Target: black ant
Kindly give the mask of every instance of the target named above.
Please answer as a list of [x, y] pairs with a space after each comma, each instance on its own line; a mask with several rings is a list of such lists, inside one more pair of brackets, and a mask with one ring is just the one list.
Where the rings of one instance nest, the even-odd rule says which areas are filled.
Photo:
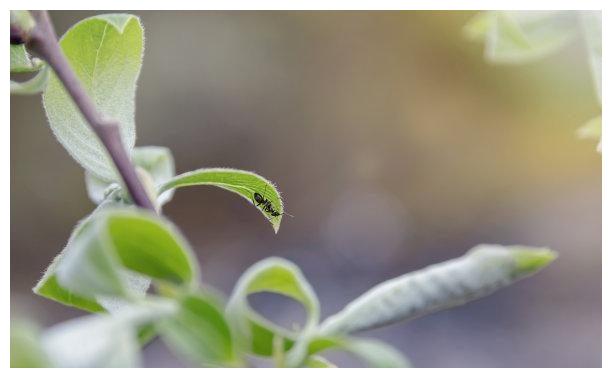
[[255, 207], [260, 207], [261, 205], [261, 209], [265, 212], [269, 213], [272, 217], [276, 217], [280, 215], [288, 215], [292, 217], [292, 215], [287, 213], [280, 213], [276, 210], [274, 208], [272, 202], [268, 199], [265, 198], [264, 195], [258, 194], [260, 193], [255, 192], [253, 196], [253, 203], [257, 206]]

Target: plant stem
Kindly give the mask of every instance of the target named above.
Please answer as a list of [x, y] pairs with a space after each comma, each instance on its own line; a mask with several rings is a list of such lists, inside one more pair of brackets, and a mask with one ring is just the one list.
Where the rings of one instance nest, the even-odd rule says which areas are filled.
[[31, 11], [36, 20], [36, 25], [28, 34], [25, 40], [26, 46], [45, 60], [54, 71], [92, 129], [106, 149], [114, 163], [134, 203], [140, 207], [156, 211], [143, 185], [137, 175], [136, 170], [129, 157], [122, 141], [118, 123], [104, 118], [98, 111], [93, 101], [81, 84], [62, 51], [59, 45], [56, 33], [47, 11]]

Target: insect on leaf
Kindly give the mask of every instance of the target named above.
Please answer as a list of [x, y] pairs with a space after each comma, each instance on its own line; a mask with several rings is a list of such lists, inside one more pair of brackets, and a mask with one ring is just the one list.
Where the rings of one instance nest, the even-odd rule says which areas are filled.
[[[272, 183], [266, 179], [252, 172], [241, 170], [225, 168], [213, 168], [209, 169], [201, 169], [184, 173], [173, 178], [160, 186], [157, 194], [161, 196], [166, 192], [175, 188], [200, 185], [212, 185], [235, 193], [241, 196], [259, 209], [262, 214], [269, 220], [276, 232], [278, 232], [284, 211], [283, 203], [280, 194]], [[265, 201], [269, 201], [270, 206], [266, 211]]]

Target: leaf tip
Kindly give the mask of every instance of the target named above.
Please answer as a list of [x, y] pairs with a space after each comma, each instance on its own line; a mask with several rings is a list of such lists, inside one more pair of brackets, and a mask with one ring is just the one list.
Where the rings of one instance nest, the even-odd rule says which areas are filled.
[[533, 274], [547, 266], [557, 258], [558, 253], [548, 248], [536, 248], [519, 246], [512, 248], [512, 254], [517, 269], [520, 274]]

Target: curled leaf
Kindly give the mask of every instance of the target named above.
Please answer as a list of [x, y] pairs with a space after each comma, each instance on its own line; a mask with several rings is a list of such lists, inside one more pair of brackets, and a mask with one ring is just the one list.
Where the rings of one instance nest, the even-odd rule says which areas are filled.
[[343, 310], [327, 319], [321, 326], [321, 332], [325, 335], [346, 334], [378, 327], [405, 320], [412, 319], [434, 312], [462, 304], [489, 294], [498, 289], [537, 272], [546, 266], [556, 258], [556, 253], [548, 249], [517, 246], [507, 247], [496, 245], [481, 245], [472, 249], [464, 256], [422, 269], [379, 284], [347, 305]]

